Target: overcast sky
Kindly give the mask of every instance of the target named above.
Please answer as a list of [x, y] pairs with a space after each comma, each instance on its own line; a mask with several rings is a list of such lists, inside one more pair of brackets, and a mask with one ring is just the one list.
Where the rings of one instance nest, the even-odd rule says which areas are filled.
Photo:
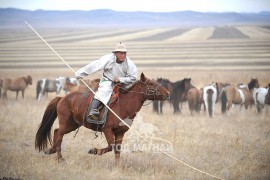
[[48, 10], [82, 10], [105, 9], [110, 9], [120, 11], [141, 11], [164, 12], [175, 11], [190, 10], [202, 12], [251, 12], [270, 11], [270, 0], [0, 0], [0, 8], [6, 8], [10, 7], [15, 8], [30, 10], [35, 10], [39, 9]]

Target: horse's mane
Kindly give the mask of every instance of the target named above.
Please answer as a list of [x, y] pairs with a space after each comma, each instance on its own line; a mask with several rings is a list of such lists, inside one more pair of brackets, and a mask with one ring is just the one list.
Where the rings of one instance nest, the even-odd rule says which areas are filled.
[[28, 86], [28, 85], [32, 79], [32, 77], [28, 75], [27, 77], [21, 77], [25, 82], [27, 86]]
[[175, 81], [177, 82], [172, 83], [174, 88], [183, 88], [185, 84], [184, 83], [186, 79], [185, 77], [183, 80]]
[[255, 77], [254, 79], [250, 79], [252, 80], [248, 83], [248, 88], [249, 90], [255, 87], [255, 84], [259, 82], [258, 81]]
[[161, 81], [165, 83], [170, 83], [172, 82], [168, 79], [161, 78], [157, 78], [157, 82], [161, 82]]
[[140, 80], [136, 80], [135, 82], [122, 86], [119, 88], [119, 91], [123, 93], [128, 93], [128, 91], [130, 91], [136, 84], [140, 82]]
[[25, 81], [26, 87], [28, 85], [28, 81], [27, 77], [20, 77]]

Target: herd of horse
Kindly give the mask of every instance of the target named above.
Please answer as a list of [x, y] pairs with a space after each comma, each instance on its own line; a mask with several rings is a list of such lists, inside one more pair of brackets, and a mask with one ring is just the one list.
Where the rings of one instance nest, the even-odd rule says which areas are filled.
[[[233, 104], [237, 104], [244, 105], [246, 109], [254, 103], [258, 113], [266, 105], [270, 105], [270, 94], [269, 90], [270, 84], [266, 88], [260, 87], [257, 79], [252, 78], [248, 84], [240, 84], [236, 86], [225, 83], [215, 82], [200, 88], [195, 87], [191, 82], [191, 78], [185, 78], [176, 82], [172, 82], [167, 79], [159, 78], [157, 80], [149, 79], [141, 72], [140, 79], [125, 88], [116, 86], [118, 97], [117, 103], [110, 107], [118, 116], [109, 111], [107, 115], [106, 123], [101, 126], [97, 124], [87, 123], [85, 116], [89, 103], [89, 96], [94, 95], [75, 79], [62, 77], [58, 77], [55, 79], [38, 79], [36, 88], [37, 92], [36, 97], [38, 101], [47, 93], [56, 91], [56, 96], [62, 88], [66, 93], [64, 96], [58, 96], [51, 100], [46, 108], [35, 137], [35, 148], [48, 154], [52, 154], [57, 153], [57, 160], [62, 159], [61, 147], [63, 136], [68, 133], [77, 129], [82, 126], [97, 131], [103, 132], [107, 140], [108, 146], [102, 149], [94, 148], [90, 149], [89, 154], [101, 155], [110, 151], [114, 150], [116, 160], [120, 159], [121, 146], [124, 135], [129, 129], [118, 117], [127, 122], [132, 122], [136, 115], [140, 110], [146, 100], [153, 100], [153, 107], [155, 112], [162, 113], [162, 106], [165, 101], [169, 101], [172, 105], [174, 109], [174, 113], [181, 113], [181, 109], [178, 105], [187, 100], [190, 112], [193, 115], [201, 111], [201, 105], [204, 105], [204, 113], [207, 110], [209, 117], [213, 117], [215, 104], [220, 100], [222, 113], [228, 113]], [[24, 97], [24, 92], [27, 86], [32, 84], [32, 77], [28, 76], [15, 79], [4, 79], [0, 80], [0, 90], [4, 89], [3, 98], [7, 100], [7, 90], [16, 91], [16, 99], [18, 99], [18, 92], [22, 90], [22, 97]], [[99, 79], [91, 80], [87, 81], [87, 84], [96, 91], [99, 83]], [[51, 134], [51, 128], [58, 117], [59, 127], [53, 131], [53, 137]], [[101, 118], [106, 111], [104, 107], [100, 112]], [[53, 146], [48, 148], [48, 142]]]
[[[50, 78], [44, 78], [37, 80], [36, 87], [36, 100], [40, 100], [49, 93], [55, 93], [57, 97], [58, 96], [60, 95], [61, 90], [63, 90], [65, 94], [74, 91], [87, 92], [91, 92], [85, 84], [81, 83], [74, 77], [67, 77], [59, 76], [59, 77], [48, 79]], [[20, 90], [22, 94], [22, 98], [24, 98], [25, 89], [30, 85], [32, 85], [32, 76], [28, 75], [29, 76], [12, 79], [10, 78], [0, 79], [0, 98], [7, 99], [7, 91], [15, 91], [16, 93], [16, 101], [18, 98]], [[98, 77], [97, 79], [91, 80], [84, 80], [85, 83], [95, 91], [97, 90], [100, 79]], [[3, 89], [3, 94], [2, 92]]]
[[[233, 105], [240, 105], [240, 111], [243, 105], [247, 109], [253, 105], [255, 105], [257, 113], [261, 112], [261, 111], [266, 105], [270, 105], [270, 94], [269, 90], [270, 84], [266, 87], [260, 87], [258, 80], [256, 78], [252, 78], [248, 84], [243, 84], [233, 85], [228, 83], [214, 82], [201, 88], [198, 88], [191, 84], [191, 78], [185, 78], [181, 80], [175, 82], [171, 82], [170, 80], [162, 78], [157, 78], [157, 82], [167, 89], [171, 95], [169, 102], [173, 107], [175, 113], [181, 113], [181, 109], [179, 108], [179, 104], [182, 105], [182, 102], [187, 101], [190, 113], [192, 116], [201, 111], [202, 104], [204, 108], [204, 112], [208, 112], [208, 117], [213, 117], [214, 115], [215, 104], [219, 101], [221, 101], [221, 112], [228, 115]], [[163, 102], [157, 101], [153, 101], [153, 111], [161, 115], [163, 111]]]
[[[216, 82], [201, 88], [194, 87], [191, 82], [191, 78], [186, 78], [172, 83], [169, 79], [161, 78], [157, 78], [156, 82], [165, 88], [170, 92], [170, 98], [169, 102], [173, 107], [173, 113], [181, 113], [182, 103], [183, 102], [187, 101], [191, 116], [201, 111], [202, 104], [204, 108], [204, 112], [208, 112], [209, 117], [213, 117], [215, 105], [218, 101], [221, 101], [221, 112], [228, 114], [234, 104], [240, 105], [240, 110], [243, 104], [246, 110], [254, 104], [256, 108], [256, 112], [260, 112], [266, 105], [270, 105], [270, 95], [269, 88], [270, 84], [266, 87], [260, 87], [257, 79], [252, 77], [248, 84], [239, 84], [235, 86], [227, 83]], [[53, 79], [44, 78], [37, 80], [36, 89], [36, 99], [40, 100], [45, 96], [52, 92], [56, 93], [59, 97], [61, 89], [66, 94], [73, 91], [86, 92], [84, 93], [90, 92], [89, 88], [83, 83], [79, 81], [74, 77], [67, 77], [59, 76]], [[8, 78], [0, 79], [0, 98], [7, 99], [7, 92], [8, 90], [16, 92], [16, 99], [18, 99], [18, 95], [21, 90], [22, 94], [22, 98], [24, 98], [24, 92], [28, 85], [32, 85], [32, 77], [28, 75], [29, 76], [14, 79]], [[163, 101], [153, 101], [153, 111], [159, 114], [163, 114]], [[99, 78], [92, 80], [84, 80], [85, 83], [95, 91], [97, 91], [100, 79]]]

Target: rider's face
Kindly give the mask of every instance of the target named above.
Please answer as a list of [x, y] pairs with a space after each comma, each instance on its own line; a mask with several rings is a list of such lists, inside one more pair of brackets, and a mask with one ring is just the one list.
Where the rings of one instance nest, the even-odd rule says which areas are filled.
[[116, 53], [117, 60], [123, 62], [126, 58], [126, 52], [116, 52], [115, 55]]

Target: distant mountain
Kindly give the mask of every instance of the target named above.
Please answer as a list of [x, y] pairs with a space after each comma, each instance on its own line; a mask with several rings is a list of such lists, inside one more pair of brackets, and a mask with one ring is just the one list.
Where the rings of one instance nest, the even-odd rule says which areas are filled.
[[67, 11], [50, 11], [40, 10], [32, 11], [9, 8], [0, 8], [0, 28], [17, 28], [25, 26], [24, 22], [27, 21], [37, 27], [51, 28], [70, 27], [136, 27], [158, 27], [165, 26], [163, 27], [172, 26], [199, 26], [222, 25], [270, 25], [270, 12], [252, 13], [236, 13], [234, 12], [218, 13], [213, 12], [205, 13], [190, 11], [166, 12], [162, 12], [158, 13], [154, 12], [144, 12], [140, 11], [132, 12], [115, 11], [106, 9], [102, 10], [81, 11], [77, 10]]

